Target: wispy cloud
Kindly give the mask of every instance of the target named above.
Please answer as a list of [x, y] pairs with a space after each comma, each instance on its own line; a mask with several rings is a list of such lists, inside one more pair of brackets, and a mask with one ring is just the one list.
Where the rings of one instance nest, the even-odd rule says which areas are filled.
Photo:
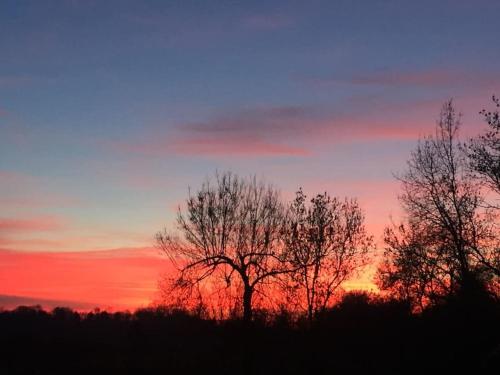
[[304, 156], [309, 154], [307, 150], [295, 144], [297, 134], [305, 132], [304, 122], [314, 114], [308, 108], [297, 106], [276, 107], [256, 108], [225, 112], [205, 121], [177, 125], [168, 135], [156, 135], [150, 139], [128, 143], [112, 143], [112, 147], [121, 151], [152, 155], [181, 154], [216, 155], [265, 156]]
[[65, 229], [67, 225], [67, 221], [59, 217], [53, 216], [37, 216], [39, 217], [25, 218], [0, 218], [0, 233], [22, 232], [45, 231], [56, 231], [60, 230]]
[[4, 208], [25, 209], [37, 209], [51, 207], [62, 207], [75, 206], [80, 204], [81, 200], [75, 197], [70, 196], [63, 192], [55, 192], [50, 190], [46, 187], [47, 183], [46, 179], [39, 177], [23, 173], [10, 170], [0, 170], [0, 206]]
[[219, 155], [225, 155], [229, 154], [236, 155], [263, 156], [306, 156], [310, 153], [303, 148], [266, 142], [267, 141], [257, 138], [253, 139], [245, 138], [220, 139], [219, 138], [191, 138], [177, 141], [173, 147], [174, 152], [181, 154]]
[[411, 86], [434, 87], [451, 86], [459, 84], [463, 78], [462, 75], [456, 72], [445, 70], [429, 70], [425, 71], [415, 71], [411, 72], [389, 71], [377, 72], [372, 74], [358, 75], [353, 76], [350, 80], [351, 83], [361, 85], [403, 86]]
[[[309, 156], [323, 146], [348, 142], [361, 142], [382, 140], [417, 139], [421, 131], [427, 128], [426, 123], [432, 127], [440, 106], [440, 102], [433, 102], [431, 121], [423, 120], [418, 105], [411, 111], [416, 115], [403, 117], [394, 110], [389, 118], [381, 109], [386, 107], [387, 103], [372, 102], [363, 103], [364, 111], [358, 112], [359, 104], [350, 100], [336, 105], [334, 109], [328, 112], [304, 106], [286, 106], [251, 108], [222, 112], [205, 121], [181, 124], [169, 129], [168, 134], [157, 134], [144, 139], [132, 142], [111, 142], [111, 147], [122, 152], [159, 156], [171, 154], [190, 155], [221, 156], [227, 155], [261, 157], [293, 156], [300, 157]], [[342, 108], [343, 103], [347, 108]]]
[[500, 71], [483, 71], [463, 70], [452, 67], [436, 67], [434, 68], [407, 70], [391, 69], [387, 69], [369, 72], [355, 73], [349, 76], [332, 75], [328, 76], [312, 76], [299, 78], [299, 80], [304, 81], [315, 86], [335, 86], [348, 84], [353, 85], [393, 87], [424, 88], [434, 89], [439, 88], [496, 88], [500, 82]]
[[68, 242], [61, 239], [30, 238], [15, 238], [2, 236], [0, 239], [0, 248], [23, 250], [27, 248], [30, 250], [34, 248], [35, 250], [42, 249], [50, 249], [54, 250], [59, 249], [66, 249], [68, 246]]
[[229, 113], [223, 113], [205, 122], [186, 124], [176, 127], [179, 135], [173, 146], [174, 151], [181, 153], [208, 154], [216, 155], [229, 154], [258, 155], [266, 156], [270, 155], [303, 156], [308, 154], [307, 150], [293, 145], [295, 135], [302, 132], [301, 123], [315, 114], [308, 108], [297, 106], [282, 106], [280, 107], [255, 108]]

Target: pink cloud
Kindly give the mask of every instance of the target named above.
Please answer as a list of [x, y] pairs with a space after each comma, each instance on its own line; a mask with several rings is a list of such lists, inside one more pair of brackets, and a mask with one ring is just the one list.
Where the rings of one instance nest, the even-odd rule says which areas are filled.
[[203, 138], [179, 140], [174, 146], [174, 150], [178, 153], [185, 154], [226, 155], [224, 154], [241, 155], [274, 156], [284, 155], [282, 156], [305, 156], [310, 155], [308, 151], [302, 148], [285, 145], [281, 145], [276, 143], [270, 143], [263, 140], [256, 139], [252, 140], [250, 139], [242, 140], [237, 138], [231, 139]]
[[53, 216], [38, 216], [40, 217], [28, 218], [0, 218], [0, 232], [20, 232], [43, 231], [53, 231], [60, 230], [66, 228], [66, 221], [61, 218]]
[[[362, 143], [376, 141], [416, 140], [420, 137], [432, 133], [443, 102], [450, 98], [446, 97], [438, 99], [391, 101], [377, 97], [355, 96], [338, 103], [329, 111], [323, 111], [305, 106], [283, 106], [250, 108], [219, 113], [205, 121], [181, 124], [169, 130], [169, 134], [158, 134], [129, 143], [113, 143], [112, 147], [118, 151], [158, 156], [172, 154], [216, 156], [297, 156], [308, 156], [328, 146], [344, 143]], [[464, 102], [468, 103], [467, 111], [477, 114], [478, 108], [470, 109], [471, 98], [469, 97], [457, 102], [457, 108], [461, 109]], [[465, 135], [470, 130], [464, 125]]]
[[171, 138], [164, 141], [155, 141], [132, 144], [118, 144], [114, 143], [112, 147], [118, 151], [159, 156], [167, 154], [192, 155], [221, 156], [225, 155], [244, 156], [305, 156], [310, 153], [305, 149], [276, 143], [267, 142], [263, 140], [255, 139], [242, 139], [238, 137], [232, 138], [226, 136], [220, 139], [212, 138], [197, 138], [185, 137], [172, 140]]
[[187, 126], [183, 129], [178, 129], [175, 135], [154, 137], [154, 139], [144, 140], [132, 143], [112, 143], [110, 147], [121, 152], [133, 153], [158, 156], [171, 154], [190, 155], [221, 156], [227, 155], [260, 157], [273, 156], [310, 156], [318, 145], [335, 144], [346, 142], [361, 142], [378, 140], [417, 139], [423, 124], [417, 120], [399, 122], [370, 118], [358, 118], [334, 116], [331, 118], [302, 118], [258, 121], [252, 122], [250, 117], [243, 119], [239, 122], [235, 120], [230, 123], [214, 122]]
[[298, 106], [254, 108], [220, 114], [209, 120], [202, 122], [182, 124], [176, 127], [169, 135], [157, 136], [133, 143], [114, 143], [110, 146], [119, 151], [140, 153], [150, 155], [179, 154], [212, 155], [216, 156], [225, 155], [256, 156], [304, 156], [310, 153], [304, 148], [296, 145], [295, 135], [304, 131], [302, 122], [315, 114], [307, 108]]

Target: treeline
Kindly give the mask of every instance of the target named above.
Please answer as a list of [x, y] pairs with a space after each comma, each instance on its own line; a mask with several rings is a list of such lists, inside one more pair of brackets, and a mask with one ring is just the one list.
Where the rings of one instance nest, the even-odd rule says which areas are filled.
[[300, 188], [292, 202], [285, 202], [277, 188], [253, 178], [242, 178], [229, 172], [217, 173], [214, 179], [207, 179], [198, 191], [191, 191], [183, 207], [179, 208], [175, 231], [161, 231], [156, 237], [158, 246], [168, 255], [179, 271], [178, 275], [162, 282], [166, 303], [174, 306], [202, 311], [211, 316], [240, 315], [247, 321], [252, 320], [255, 306], [283, 310], [299, 316], [306, 315], [310, 324], [340, 298], [344, 281], [354, 278], [367, 264], [377, 268], [376, 283], [384, 294], [407, 303], [414, 313], [441, 304], [454, 295], [475, 304], [478, 298], [498, 298], [500, 269], [499, 203], [500, 191], [500, 139], [499, 100], [493, 96], [494, 111], [480, 111], [490, 130], [466, 142], [459, 140], [460, 120], [451, 100], [444, 104], [434, 133], [420, 140], [408, 161], [406, 171], [397, 176], [402, 188], [399, 198], [404, 214], [400, 222], [389, 225], [384, 232], [384, 257], [376, 264], [374, 239], [365, 228], [363, 211], [356, 199], [335, 197], [323, 192], [308, 198]]
[[323, 374], [344, 371], [351, 373], [426, 373], [430, 371], [482, 374], [491, 374], [498, 370], [500, 359], [500, 349], [498, 345], [500, 309], [498, 303], [483, 301], [472, 308], [458, 299], [450, 298], [446, 304], [430, 307], [421, 314], [413, 314], [410, 306], [398, 300], [386, 300], [360, 293], [349, 293], [335, 306], [319, 313], [311, 324], [306, 317], [295, 321], [285, 310], [278, 314], [269, 314], [262, 310], [255, 310], [252, 322], [245, 322], [240, 319], [219, 320], [202, 318], [190, 311], [161, 308], [140, 309], [134, 313], [97, 311], [82, 314], [62, 307], [47, 312], [37, 307], [20, 307], [12, 311], [0, 311], [0, 373], [5, 374], [138, 374], [155, 374], [159, 373], [186, 374], [214, 373], [220, 374]]

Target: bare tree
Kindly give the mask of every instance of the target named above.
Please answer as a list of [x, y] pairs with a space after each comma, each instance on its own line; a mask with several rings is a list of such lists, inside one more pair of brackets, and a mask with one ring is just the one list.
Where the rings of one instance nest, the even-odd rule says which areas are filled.
[[444, 259], [444, 250], [441, 246], [441, 238], [433, 238], [435, 233], [428, 232], [425, 223], [421, 223], [417, 220], [408, 219], [407, 223], [386, 228], [384, 232], [384, 241], [386, 245], [384, 260], [378, 271], [378, 279], [381, 289], [390, 290], [392, 294], [403, 300], [411, 302], [416, 309], [421, 310], [427, 305], [449, 294], [453, 285], [449, 270]]
[[310, 200], [310, 205], [306, 204], [306, 197], [300, 188], [289, 208], [284, 233], [284, 238], [293, 272], [286, 278], [285, 287], [298, 296], [297, 301], [304, 301], [309, 321], [319, 312], [329, 306], [336, 292], [343, 282], [354, 275], [368, 261], [368, 254], [373, 242], [372, 237], [367, 235], [364, 225], [364, 216], [356, 200], [341, 200], [337, 198], [332, 198], [326, 193], [317, 195]]
[[497, 109], [493, 111], [489, 111], [483, 110], [480, 112], [489, 126], [489, 130], [477, 137], [471, 140], [468, 149], [468, 155], [470, 159], [472, 169], [477, 175], [483, 179], [490, 188], [498, 194], [500, 194], [500, 116], [498, 108], [500, 108], [500, 99], [494, 96], [492, 99]]
[[385, 261], [379, 272], [379, 281], [382, 288], [394, 290], [421, 304], [458, 290], [465, 290], [479, 280], [485, 281], [500, 275], [498, 239], [496, 235], [494, 212], [484, 208], [480, 183], [467, 173], [468, 161], [458, 139], [460, 121], [451, 100], [443, 105], [435, 135], [424, 138], [411, 155], [407, 170], [399, 179], [402, 185], [403, 193], [399, 198], [406, 215], [406, 223], [387, 228], [385, 232]]
[[227, 172], [216, 176], [215, 182], [206, 180], [196, 194], [190, 195], [186, 202], [186, 211], [178, 210], [177, 226], [181, 236], [172, 236], [165, 231], [158, 233], [156, 237], [158, 246], [171, 258], [180, 270], [180, 276], [177, 281], [179, 286], [188, 287], [199, 283], [206, 279], [217, 277], [223, 278], [228, 286], [236, 284], [241, 285], [241, 300], [244, 320], [252, 320], [252, 302], [255, 291], [269, 279], [286, 271], [281, 243], [281, 232], [284, 208], [277, 190], [254, 179], [244, 179]]

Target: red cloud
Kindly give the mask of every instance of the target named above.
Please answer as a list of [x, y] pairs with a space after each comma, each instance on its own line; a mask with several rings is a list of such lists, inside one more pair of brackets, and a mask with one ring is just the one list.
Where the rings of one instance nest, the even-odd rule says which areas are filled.
[[66, 226], [66, 222], [60, 218], [51, 216], [42, 216], [38, 217], [26, 219], [8, 218], [0, 218], [0, 232], [11, 232], [34, 231], [51, 231], [64, 229]]

